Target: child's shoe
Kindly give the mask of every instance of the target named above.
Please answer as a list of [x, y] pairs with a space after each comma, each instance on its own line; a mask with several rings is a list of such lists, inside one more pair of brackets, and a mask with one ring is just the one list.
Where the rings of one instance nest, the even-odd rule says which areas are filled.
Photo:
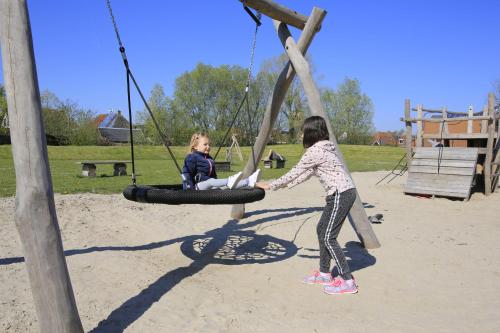
[[231, 189], [235, 188], [238, 183], [241, 179], [243, 174], [242, 172], [238, 172], [238, 173], [232, 176], [228, 177], [227, 187], [230, 189]]
[[322, 273], [318, 271], [313, 271], [313, 273], [309, 276], [305, 277], [303, 280], [304, 283], [309, 284], [317, 284], [326, 285], [332, 283], [333, 281], [332, 277], [330, 273]]
[[257, 169], [255, 172], [248, 177], [248, 186], [253, 188], [254, 186], [255, 188], [256, 181], [257, 183], [260, 179], [260, 175], [261, 171], [260, 169]]
[[354, 278], [353, 278], [349, 280], [345, 280], [341, 277], [339, 276], [335, 278], [334, 278], [332, 282], [329, 284], [324, 285], [324, 292], [328, 294], [353, 294], [358, 292], [358, 289]]

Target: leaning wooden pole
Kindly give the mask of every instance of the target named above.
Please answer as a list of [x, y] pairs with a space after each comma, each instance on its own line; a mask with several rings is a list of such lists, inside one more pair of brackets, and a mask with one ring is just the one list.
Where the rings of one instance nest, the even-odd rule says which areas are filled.
[[[248, 176], [255, 171], [256, 166], [253, 161], [260, 161], [269, 138], [273, 127], [278, 115], [287, 91], [291, 84], [295, 76], [295, 71], [289, 61], [280, 74], [278, 78], [272, 93], [269, 98], [261, 126], [255, 143], [253, 148], [254, 158], [249, 159], [243, 171], [244, 176]], [[297, 44], [302, 53], [306, 53], [324, 17], [320, 12], [314, 10], [309, 18], [304, 28]], [[231, 217], [236, 219], [240, 219], [244, 217], [245, 209], [244, 203], [232, 206]]]
[[40, 99], [27, 5], [25, 0], [1, 0], [0, 5], [0, 37], [2, 53], [3, 73], [6, 91], [13, 156], [16, 175], [16, 200], [15, 221], [24, 250], [24, 256], [41, 333], [68, 333], [83, 332], [64, 255], [56, 214], [44, 132], [42, 120]]
[[[335, 146], [341, 161], [349, 174], [348, 169], [342, 154], [339, 148], [328, 116], [323, 107], [319, 90], [314, 82], [310, 71], [309, 64], [298, 48], [285, 23], [274, 20], [274, 24], [284, 48], [292, 63], [294, 68], [302, 83], [305, 93], [307, 97], [309, 106], [312, 114], [323, 117], [326, 121], [330, 136], [330, 140]], [[371, 249], [380, 247], [380, 244], [374, 232], [364, 208], [358, 191], [357, 198], [349, 214], [349, 220], [354, 229], [365, 248]]]

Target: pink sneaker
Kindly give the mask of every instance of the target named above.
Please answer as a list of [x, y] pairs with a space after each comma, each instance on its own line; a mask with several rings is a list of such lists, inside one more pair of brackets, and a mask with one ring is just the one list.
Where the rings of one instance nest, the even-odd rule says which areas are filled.
[[316, 284], [327, 285], [333, 282], [333, 280], [331, 274], [325, 275], [318, 271], [313, 271], [312, 275], [308, 276], [303, 279], [303, 282], [307, 284]]
[[356, 283], [354, 278], [349, 280], [344, 280], [341, 276], [334, 278], [332, 282], [329, 284], [324, 285], [324, 292], [331, 295], [336, 294], [353, 294], [358, 292], [357, 284]]

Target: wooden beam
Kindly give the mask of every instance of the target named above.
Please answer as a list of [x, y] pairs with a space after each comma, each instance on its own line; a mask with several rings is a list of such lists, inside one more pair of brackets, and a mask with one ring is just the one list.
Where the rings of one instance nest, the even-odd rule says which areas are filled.
[[[308, 21], [308, 17], [288, 8], [281, 5], [270, 0], [238, 0], [246, 6], [252, 8], [273, 19], [278, 20], [302, 30], [304, 29], [307, 21]], [[314, 28], [318, 31], [322, 25], [319, 25]]]
[[469, 119], [467, 121], [467, 133], [469, 133], [469, 134], [473, 133], [473, 120], [472, 118], [474, 114], [473, 110], [473, 106], [471, 105], [470, 104], [468, 111], [468, 117]]
[[23, 246], [24, 256], [40, 330], [44, 333], [63, 333], [84, 332], [78, 313], [64, 254], [56, 213], [44, 130], [43, 125], [40, 99], [28, 11], [26, 0], [1, 0], [0, 5], [0, 35], [2, 50], [3, 75], [5, 82], [13, 157], [16, 176], [16, 199], [15, 222]]
[[[443, 123], [441, 127], [442, 130], [440, 134], [441, 136], [446, 135], [449, 133], [449, 128], [447, 118], [448, 120], [448, 111], [446, 106], [444, 107], [443, 108], [442, 117]], [[442, 141], [441, 143], [443, 143]]]
[[[261, 159], [270, 136], [273, 127], [278, 115], [287, 91], [293, 80], [296, 73], [289, 61], [280, 74], [278, 78], [272, 93], [269, 97], [262, 123], [259, 130], [259, 133], [253, 147], [253, 156], [248, 161], [243, 171], [245, 178], [255, 171], [256, 167], [253, 161], [257, 162]], [[298, 42], [298, 46], [302, 53], [306, 53], [326, 13], [327, 12], [314, 8], [303, 30]], [[237, 219], [244, 218], [245, 208], [244, 204], [232, 206], [231, 217]]]
[[[406, 127], [406, 154], [407, 166], [410, 166], [412, 158], [412, 122], [407, 120], [405, 123]], [[410, 99], [406, 99], [405, 102], [405, 119], [409, 119], [411, 115], [410, 103]]]
[[[417, 125], [416, 142], [416, 147], [422, 147], [423, 145], [423, 130], [422, 121], [417, 121]], [[423, 108], [422, 105], [418, 105], [417, 108], [417, 117], [418, 119], [422, 119], [422, 112]]]
[[487, 133], [473, 133], [469, 134], [465, 133], [453, 133], [449, 134], [443, 133], [445, 134], [434, 133], [436, 134], [425, 134], [423, 135], [423, 139], [437, 139], [442, 137], [442, 139], [463, 139], [461, 140], [470, 139], [485, 139], [489, 138]]
[[[314, 82], [310, 71], [309, 64], [293, 39], [287, 25], [274, 19], [274, 24], [279, 37], [290, 60], [301, 81], [308, 100], [308, 103], [312, 114], [323, 117], [326, 121], [330, 136], [330, 140], [336, 147], [340, 161], [344, 166], [347, 173], [350, 174], [342, 154], [337, 144], [331, 123], [327, 114], [324, 109], [319, 91]], [[363, 245], [369, 249], [380, 247], [380, 244], [372, 228], [365, 211], [360, 197], [357, 191], [357, 198], [349, 214], [349, 220]]]
[[440, 118], [410, 118], [412, 117], [404, 118], [400, 118], [401, 121], [410, 122], [411, 122], [415, 123], [419, 121], [430, 122], [444, 122], [442, 121], [448, 122], [465, 121], [482, 120], [482, 121], [491, 119], [491, 117], [486, 115], [486, 116], [461, 117], [449, 118], [444, 119]]
[[488, 114], [492, 119], [488, 120], [487, 145], [487, 150], [484, 165], [485, 195], [490, 195], [492, 192], [492, 178], [491, 176], [492, 172], [493, 150], [494, 143], [495, 137], [495, 121], [493, 120], [494, 116], [494, 109], [495, 97], [493, 93], [488, 93]]
[[[433, 109], [422, 108], [422, 111], [426, 113], [437, 113], [441, 114], [443, 112], [442, 108], [441, 110]], [[448, 109], [447, 113], [450, 115], [464, 115], [464, 116], [468, 115], [468, 112], [459, 112], [449, 111]], [[410, 109], [413, 111], [417, 111], [419, 109], [415, 108]]]
[[[488, 124], [487, 120], [483, 120], [481, 123], [481, 133], [487, 133]], [[488, 106], [484, 106], [483, 109], [483, 116], [487, 116], [488, 114]]]

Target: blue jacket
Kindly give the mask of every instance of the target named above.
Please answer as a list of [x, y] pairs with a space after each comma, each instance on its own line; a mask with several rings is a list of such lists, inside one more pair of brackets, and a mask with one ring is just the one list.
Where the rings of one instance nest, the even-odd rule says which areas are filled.
[[186, 156], [182, 170], [183, 186], [184, 189], [195, 189], [195, 184], [199, 182], [204, 181], [211, 178], [217, 178], [215, 167], [215, 163], [212, 157], [208, 154], [203, 153], [196, 151], [191, 153]]

